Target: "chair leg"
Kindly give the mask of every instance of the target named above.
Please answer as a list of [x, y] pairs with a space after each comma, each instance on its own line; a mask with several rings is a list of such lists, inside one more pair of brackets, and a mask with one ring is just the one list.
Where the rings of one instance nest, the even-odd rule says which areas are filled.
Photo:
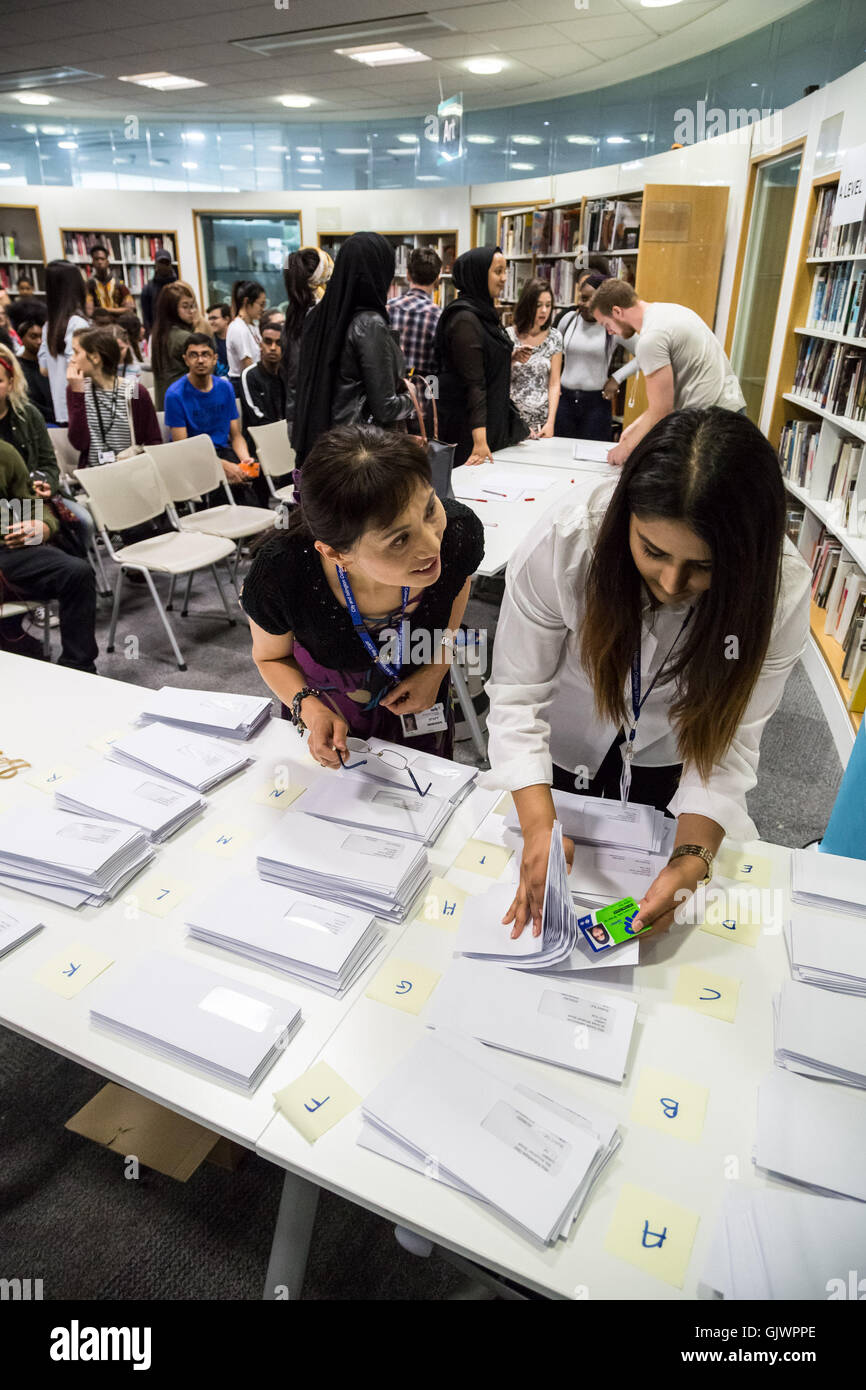
[[232, 582], [237, 590], [237, 578], [241, 554], [241, 541], [239, 540], [236, 545], [234, 560], [233, 573]]
[[111, 587], [106, 574], [99, 550], [95, 538], [91, 540], [88, 550], [89, 559], [98, 577], [100, 584], [100, 594], [106, 595], [111, 593]]
[[451, 676], [457, 695], [460, 704], [478, 754], [483, 761], [487, 759], [487, 748], [483, 733], [470, 694], [466, 677], [459, 662], [455, 656], [451, 664]]
[[240, 593], [229, 557], [225, 557], [224, 561], [228, 578], [234, 589], [236, 594], [240, 597]]
[[43, 609], [43, 629], [42, 638], [43, 654], [46, 660], [50, 660], [51, 653], [50, 632], [50, 603], [46, 599]]
[[151, 575], [148, 570], [143, 570], [145, 578], [174, 653], [178, 667], [182, 672], [187, 669], [167, 615], [160, 599]]
[[121, 593], [124, 577], [123, 567], [118, 567], [116, 575], [112, 613], [106, 649], [109, 653], [114, 651], [115, 632], [119, 613]]
[[173, 600], [177, 576], [173, 574], [171, 577], [169, 591], [167, 601], [165, 606], [167, 611], [172, 611], [173, 607]]
[[187, 581], [181, 616], [186, 617], [188, 614], [188, 606], [192, 587], [194, 571], [190, 571], [187, 577]]
[[235, 625], [236, 621], [231, 611], [216, 565], [215, 564], [210, 567], [212, 573], [225, 609], [227, 618], [230, 625]]

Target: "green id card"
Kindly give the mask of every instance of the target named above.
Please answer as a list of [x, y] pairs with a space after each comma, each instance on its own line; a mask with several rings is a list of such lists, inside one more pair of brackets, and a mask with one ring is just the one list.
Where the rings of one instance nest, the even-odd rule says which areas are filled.
[[596, 952], [607, 950], [632, 939], [642, 931], [649, 930], [647, 925], [635, 932], [631, 925], [639, 912], [639, 905], [633, 898], [629, 897], [579, 918], [578, 925], [591, 949]]

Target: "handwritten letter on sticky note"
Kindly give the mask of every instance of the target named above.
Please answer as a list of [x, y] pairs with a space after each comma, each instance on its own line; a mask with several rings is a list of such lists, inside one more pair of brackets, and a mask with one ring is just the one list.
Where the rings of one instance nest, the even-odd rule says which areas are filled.
[[454, 869], [462, 869], [492, 878], [498, 878], [512, 857], [513, 851], [505, 847], [491, 844], [473, 838], [468, 841], [454, 862]]
[[691, 1142], [697, 1142], [701, 1136], [709, 1092], [707, 1088], [672, 1074], [645, 1066], [640, 1073], [630, 1115], [632, 1123], [643, 1125]]
[[76, 942], [65, 948], [63, 952], [46, 962], [34, 975], [34, 980], [64, 998], [71, 998], [113, 964], [112, 959], [88, 946]]
[[714, 868], [715, 876], [730, 879], [760, 888], [767, 888], [771, 887], [773, 865], [771, 860], [762, 856], [751, 856], [747, 853], [725, 850], [716, 857]]
[[441, 974], [425, 966], [404, 960], [390, 959], [376, 975], [366, 991], [366, 996], [408, 1013], [416, 1014], [420, 1012], [439, 980]]
[[196, 848], [200, 851], [221, 858], [231, 858], [252, 839], [251, 832], [234, 825], [224, 824], [214, 824], [205, 835], [196, 842]]
[[695, 965], [681, 967], [674, 994], [674, 1002], [723, 1021], [733, 1022], [736, 1013], [740, 983], [739, 979], [717, 974]]
[[185, 881], [159, 871], [155, 871], [136, 881], [133, 889], [125, 895], [123, 901], [128, 910], [128, 916], [132, 918], [135, 910], [143, 911], [157, 918], [164, 918], [181, 902], [188, 896], [191, 890], [191, 885]]
[[306, 789], [303, 785], [298, 784], [286, 783], [277, 777], [260, 785], [253, 795], [252, 799], [255, 803], [273, 806], [279, 809], [285, 809], [295, 801]]
[[737, 904], [732, 904], [725, 918], [719, 921], [708, 921], [701, 924], [699, 929], [711, 935], [743, 945], [755, 948], [762, 929], [761, 921], [748, 920], [748, 914], [738, 915]]
[[417, 914], [419, 920], [434, 923], [445, 930], [456, 931], [462, 917], [465, 904], [469, 894], [440, 877], [434, 877], [430, 882], [425, 892]]
[[274, 1095], [277, 1107], [308, 1142], [313, 1143], [341, 1119], [360, 1104], [362, 1098], [326, 1063], [322, 1060]]
[[665, 1198], [630, 1184], [624, 1184], [605, 1241], [605, 1250], [675, 1287], [682, 1289], [699, 1220], [699, 1215]]

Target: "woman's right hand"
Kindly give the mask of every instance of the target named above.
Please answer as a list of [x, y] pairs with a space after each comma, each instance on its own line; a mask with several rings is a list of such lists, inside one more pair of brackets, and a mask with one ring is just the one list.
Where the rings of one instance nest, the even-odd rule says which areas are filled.
[[308, 749], [312, 757], [323, 766], [336, 769], [341, 765], [340, 751], [345, 755], [349, 752], [346, 743], [348, 728], [346, 721], [314, 696], [308, 696], [302, 703], [301, 715], [309, 733]]
[[[542, 913], [548, 864], [552, 826], [525, 832], [518, 890], [512, 903], [503, 919], [505, 925], [513, 923], [512, 939], [518, 938], [529, 921], [533, 923], [533, 936], [540, 936], [542, 928]], [[574, 842], [563, 835], [563, 844], [567, 866], [570, 872], [574, 857]]]
[[529, 360], [533, 352], [533, 347], [525, 345], [514, 350], [512, 357], [513, 362], [524, 364]]
[[84, 376], [71, 359], [67, 364], [66, 375], [67, 386], [74, 392], [79, 393], [83, 393], [85, 388], [85, 381]]
[[472, 452], [466, 460], [466, 466], [475, 466], [480, 465], [492, 460], [491, 452], [487, 443], [486, 432], [478, 438], [473, 431], [473, 447]]

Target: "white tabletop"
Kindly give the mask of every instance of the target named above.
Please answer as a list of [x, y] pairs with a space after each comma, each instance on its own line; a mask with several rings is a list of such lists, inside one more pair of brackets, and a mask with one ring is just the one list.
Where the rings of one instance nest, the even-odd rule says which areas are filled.
[[[498, 1051], [496, 1055], [526, 1077], [555, 1077], [557, 1083], [610, 1108], [618, 1117], [624, 1142], [603, 1173], [568, 1240], [542, 1250], [475, 1201], [356, 1145], [361, 1111], [352, 1112], [311, 1146], [277, 1113], [257, 1144], [258, 1153], [541, 1293], [560, 1298], [655, 1299], [694, 1298], [720, 1206], [734, 1168], [747, 1185], [766, 1185], [751, 1163], [757, 1084], [772, 1066], [772, 995], [788, 972], [782, 935], [763, 932], [755, 948], [724, 940], [694, 928], [676, 928], [669, 936], [641, 943], [641, 965], [634, 970], [634, 985], [605, 983], [606, 970], [581, 977], [589, 989], [627, 990], [639, 1004], [625, 1082], [620, 1086]], [[700, 1215], [697, 1233], [682, 1291], [605, 1252], [605, 1239], [623, 1183], [630, 1183], [673, 1201]], [[376, 1086], [425, 1029], [425, 1012], [415, 1017], [362, 996], [320, 1054], [362, 1097]], [[643, 1067], [653, 1067], [710, 1088], [701, 1142], [691, 1143], [629, 1122], [633, 1094]], [[724, 1022], [672, 1003], [678, 971], [688, 964], [742, 980], [735, 1023]], [[444, 972], [452, 959], [455, 937], [434, 923], [416, 920], [392, 949], [398, 958]], [[787, 908], [789, 850], [760, 842], [752, 851], [773, 862], [773, 882]], [[483, 893], [490, 881], [452, 870], [447, 876], [460, 886]]]
[[[549, 467], [572, 472], [586, 470], [589, 465], [602, 476], [609, 476], [619, 469], [595, 458], [599, 445], [597, 441], [585, 441], [571, 438], [553, 437], [533, 440], [528, 439], [516, 445], [498, 451], [493, 455], [495, 462], [504, 461], [524, 464], [534, 467]], [[613, 448], [612, 442], [606, 447]]]
[[[330, 774], [312, 761], [290, 723], [273, 719], [264, 731], [241, 746], [257, 758], [251, 767], [208, 795], [206, 813], [157, 849], [156, 858], [115, 900], [98, 908], [69, 909], [0, 885], [0, 892], [39, 914], [45, 928], [0, 961], [0, 1022], [97, 1072], [156, 1100], [221, 1134], [251, 1146], [273, 1115], [272, 1094], [310, 1064], [380, 964], [381, 953], [341, 1001], [265, 967], [246, 963], [224, 951], [186, 939], [184, 907], [234, 873], [255, 875], [256, 844], [287, 812], [254, 801], [255, 794], [281, 764], [290, 767], [290, 781], [307, 786]], [[120, 964], [152, 950], [179, 956], [301, 1004], [304, 1023], [252, 1096], [242, 1093], [93, 1028], [88, 1018], [92, 998], [109, 971], [67, 1001], [34, 980], [35, 972], [74, 943], [89, 946]], [[2, 752], [9, 758], [25, 758], [37, 772], [59, 765], [82, 770], [99, 762], [102, 755], [87, 744], [129, 728], [142, 706], [142, 691], [132, 685], [0, 653], [0, 688], [2, 692]], [[136, 885], [156, 869], [191, 886], [189, 897], [162, 920], [135, 907]], [[492, 803], [492, 793], [473, 792], [446, 828], [430, 857], [434, 868], [450, 860]], [[0, 779], [0, 813], [17, 806], [50, 807], [54, 797], [27, 784], [21, 771], [14, 779]], [[222, 861], [197, 848], [199, 840], [226, 827], [250, 835], [236, 855]], [[404, 926], [385, 926], [389, 945], [399, 939]]]
[[[498, 454], [494, 462], [471, 466], [464, 465], [454, 470], [452, 481], [458, 500], [475, 512], [484, 525], [484, 558], [476, 573], [483, 576], [492, 576], [503, 570], [520, 542], [543, 515], [556, 509], [575, 486], [584, 487], [588, 478], [594, 487], [600, 479], [597, 473], [574, 473], [574, 482], [563, 474], [545, 470], [553, 481], [530, 500], [504, 501], [483, 498], [481, 490], [488, 478], [495, 474], [519, 481], [539, 474], [539, 467], [530, 461], [519, 463], [499, 459]], [[460, 490], [465, 490], [471, 495], [459, 496]]]

